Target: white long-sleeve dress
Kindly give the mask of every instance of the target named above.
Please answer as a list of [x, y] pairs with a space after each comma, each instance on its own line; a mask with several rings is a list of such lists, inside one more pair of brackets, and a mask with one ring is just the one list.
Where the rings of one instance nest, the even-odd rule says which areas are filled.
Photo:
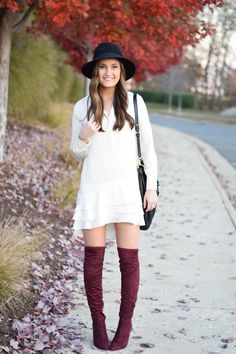
[[[80, 128], [87, 123], [86, 113], [90, 103], [90, 97], [84, 97], [75, 104], [72, 116], [72, 132], [70, 150], [73, 157], [77, 160], [84, 159], [81, 175], [80, 186], [77, 197], [76, 206], [73, 217], [74, 222], [73, 227], [74, 234], [81, 234], [83, 229], [88, 229], [121, 222], [127, 222], [139, 225], [144, 225], [143, 211], [138, 182], [137, 169], [137, 145], [135, 128], [131, 129], [127, 120], [122, 130], [112, 130], [116, 119], [113, 106], [109, 115], [104, 111], [102, 126], [105, 132], [98, 132], [89, 139], [89, 143], [86, 143], [79, 139]], [[154, 146], [152, 130], [146, 106], [141, 96], [137, 94], [137, 99], [139, 115], [140, 143], [147, 176], [147, 189], [156, 189], [156, 184], [158, 172], [157, 157]], [[134, 119], [133, 93], [128, 91], [128, 112]]]

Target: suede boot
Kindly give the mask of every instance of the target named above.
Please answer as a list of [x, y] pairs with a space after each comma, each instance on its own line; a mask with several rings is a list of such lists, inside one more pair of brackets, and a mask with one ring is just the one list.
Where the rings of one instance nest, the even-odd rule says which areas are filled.
[[84, 267], [84, 282], [87, 298], [87, 299], [91, 314], [93, 326], [93, 340], [94, 344], [97, 348], [107, 350], [110, 345], [106, 329], [105, 320], [106, 318], [103, 312], [103, 308], [104, 304], [103, 301], [102, 278], [103, 263], [105, 251], [105, 247], [91, 247], [85, 246]]
[[119, 314], [120, 319], [116, 333], [109, 348], [111, 351], [120, 350], [127, 346], [131, 330], [132, 330], [132, 319], [134, 308], [136, 303], [139, 285], [139, 268], [138, 249], [133, 249], [117, 248], [118, 250], [120, 266], [121, 276], [121, 302]]

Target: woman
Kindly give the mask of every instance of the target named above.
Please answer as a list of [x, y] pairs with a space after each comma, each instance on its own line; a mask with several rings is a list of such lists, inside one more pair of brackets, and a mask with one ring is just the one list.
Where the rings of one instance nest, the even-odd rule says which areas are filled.
[[[73, 228], [76, 233], [83, 232], [85, 244], [84, 269], [84, 284], [93, 324], [93, 333], [94, 345], [98, 348], [106, 350], [120, 350], [127, 346], [132, 326], [131, 321], [137, 297], [139, 282], [139, 262], [138, 253], [140, 225], [144, 225], [143, 211], [138, 182], [137, 171], [137, 146], [134, 121], [133, 93], [126, 90], [125, 82], [135, 74], [135, 64], [123, 55], [119, 47], [113, 43], [104, 42], [99, 44], [95, 50], [93, 60], [85, 64], [82, 68], [82, 73], [91, 80], [89, 89], [90, 95], [82, 99], [75, 104], [72, 118], [72, 136], [70, 150], [74, 158], [78, 160], [84, 159], [76, 208], [73, 216], [74, 222]], [[106, 226], [113, 226], [115, 230], [121, 275], [121, 301], [119, 315], [119, 322], [115, 336], [110, 345], [106, 329], [103, 307], [102, 273], [106, 239]], [[150, 210], [156, 207], [157, 201], [156, 185], [157, 177], [157, 160], [153, 142], [152, 132], [146, 107], [142, 97], [138, 95], [138, 102], [141, 148], [147, 176], [147, 188], [144, 200], [144, 207]]]

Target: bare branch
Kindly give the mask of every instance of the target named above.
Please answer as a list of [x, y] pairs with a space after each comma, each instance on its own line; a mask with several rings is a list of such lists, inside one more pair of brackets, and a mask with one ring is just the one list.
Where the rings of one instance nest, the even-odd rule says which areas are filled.
[[13, 30], [15, 31], [19, 31], [26, 22], [32, 13], [35, 9], [36, 5], [35, 2], [33, 2], [23, 16], [14, 26], [13, 24]]

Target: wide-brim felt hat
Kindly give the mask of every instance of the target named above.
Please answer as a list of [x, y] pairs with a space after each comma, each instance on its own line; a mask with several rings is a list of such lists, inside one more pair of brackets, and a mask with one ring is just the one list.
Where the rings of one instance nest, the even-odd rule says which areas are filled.
[[93, 74], [94, 65], [100, 60], [102, 59], [115, 58], [122, 62], [124, 66], [126, 76], [125, 79], [127, 80], [131, 78], [135, 73], [136, 69], [136, 67], [133, 61], [122, 54], [121, 50], [118, 46], [118, 45], [107, 42], [101, 42], [95, 49], [94, 53], [93, 60], [88, 62], [83, 65], [81, 70], [84, 75], [90, 79], [92, 78]]

